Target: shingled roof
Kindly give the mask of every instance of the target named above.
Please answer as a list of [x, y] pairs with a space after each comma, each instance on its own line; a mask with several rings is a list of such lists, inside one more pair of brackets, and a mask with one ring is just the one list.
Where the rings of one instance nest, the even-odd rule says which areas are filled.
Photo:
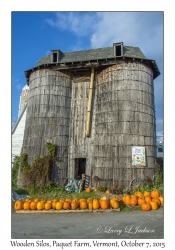
[[[88, 50], [84, 50], [72, 52], [63, 53], [61, 58], [59, 61], [59, 63], [67, 63], [74, 62], [98, 60], [103, 59], [107, 59], [114, 58], [114, 51], [113, 47], [107, 47], [105, 48], [94, 49]], [[142, 52], [138, 47], [124, 46], [123, 56], [125, 57], [142, 59], [146, 59], [145, 55]], [[35, 66], [36, 67], [40, 66], [44, 64], [51, 64], [51, 54], [47, 56], [41, 58]]]
[[[83, 64], [93, 63], [95, 61], [99, 63], [99, 66], [103, 64], [104, 65], [102, 62], [105, 61], [105, 65], [110, 64], [110, 62], [108, 61], [115, 62], [116, 64], [116, 60], [127, 59], [140, 60], [145, 64], [152, 68], [153, 72], [153, 79], [160, 75], [160, 72], [155, 61], [156, 60], [146, 58], [146, 57], [142, 52], [139, 47], [125, 46], [123, 44], [123, 54], [120, 56], [114, 56], [114, 46], [110, 47], [94, 49], [89, 50], [85, 50], [70, 52], [65, 52], [65, 53], [59, 50], [52, 50], [52, 53], [49, 55], [41, 58], [38, 62], [32, 69], [25, 71], [26, 78], [28, 83], [30, 73], [33, 70], [44, 67], [49, 67], [53, 68], [56, 64], [59, 69], [57, 70], [70, 69], [69, 65], [77, 65], [80, 63], [82, 68], [83, 66], [84, 68]], [[59, 52], [59, 57], [58, 55], [59, 60], [56, 62], [52, 62], [52, 58], [53, 52]], [[76, 66], [72, 66], [70, 67], [74, 67]]]

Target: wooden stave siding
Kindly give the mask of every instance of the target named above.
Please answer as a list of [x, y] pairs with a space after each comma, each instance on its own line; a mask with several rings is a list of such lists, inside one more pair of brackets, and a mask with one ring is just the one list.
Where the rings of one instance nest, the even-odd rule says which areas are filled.
[[[93, 177], [97, 175], [100, 179], [100, 185], [106, 185], [109, 187], [114, 184], [118, 184], [124, 187], [128, 186], [131, 180], [138, 177], [144, 179], [148, 177], [152, 179], [154, 175], [155, 159], [155, 122], [154, 99], [153, 78], [153, 74], [150, 68], [140, 63], [132, 63], [134, 62], [125, 63], [125, 62], [118, 65], [111, 66], [103, 70], [99, 70], [98, 73], [96, 91], [96, 117], [95, 121], [96, 125], [95, 135], [93, 148], [94, 150], [92, 169], [92, 186], [96, 185]], [[131, 146], [146, 146], [147, 167], [133, 167], [131, 161]], [[133, 96], [134, 92], [138, 95]], [[104, 147], [103, 151], [100, 147]]]
[[[145, 178], [148, 176], [152, 177], [154, 173], [155, 157], [154, 153], [155, 149], [155, 130], [154, 101], [153, 78], [152, 71], [146, 66], [140, 63], [129, 62], [129, 63], [122, 62], [118, 65], [110, 66], [103, 70], [96, 71], [97, 78], [93, 92], [93, 96], [92, 115], [90, 137], [85, 137], [85, 126], [89, 89], [90, 71], [86, 73], [84, 78], [82, 73], [73, 77], [72, 84], [69, 73], [52, 72], [51, 70], [45, 70], [44, 77], [54, 74], [56, 75], [55, 79], [61, 75], [62, 78], [59, 90], [55, 89], [54, 96], [61, 92], [61, 103], [64, 105], [58, 109], [53, 108], [52, 115], [46, 117], [43, 111], [43, 117], [37, 117], [37, 115], [42, 109], [35, 112], [36, 108], [41, 101], [41, 96], [44, 92], [44, 88], [38, 93], [37, 88], [43, 86], [43, 80], [39, 81], [37, 79], [42, 77], [43, 73], [40, 70], [35, 77], [32, 72], [30, 80], [34, 82], [29, 95], [30, 101], [34, 107], [29, 108], [28, 123], [26, 121], [26, 136], [27, 140], [24, 141], [24, 150], [28, 147], [29, 151], [34, 147], [36, 143], [44, 145], [43, 138], [31, 139], [27, 137], [31, 132], [31, 127], [36, 127], [32, 134], [37, 134], [40, 130], [36, 125], [43, 124], [43, 130], [47, 135], [54, 130], [51, 125], [48, 129], [48, 124], [52, 123], [59, 125], [58, 134], [49, 141], [59, 145], [61, 160], [55, 167], [55, 172], [52, 177], [56, 183], [62, 184], [65, 178], [74, 179], [75, 163], [75, 158], [86, 158], [86, 174], [91, 176], [90, 186], [95, 186], [94, 177], [96, 174], [100, 179], [100, 185], [106, 185], [109, 187], [113, 184], [118, 184], [124, 186], [128, 185], [131, 180], [137, 177]], [[131, 145], [142, 146], [146, 146], [147, 160], [148, 167], [136, 168], [131, 165]], [[54, 105], [60, 105], [57, 99], [53, 96], [53, 101]], [[135, 92], [141, 94], [135, 98], [130, 94]], [[40, 152], [43, 156], [46, 152], [44, 146]], [[51, 81], [46, 80], [44, 85], [49, 86]], [[76, 85], [80, 87], [78, 93], [75, 87]], [[49, 94], [49, 88], [45, 90], [45, 94]], [[132, 86], [136, 89], [129, 92]], [[123, 119], [127, 114], [127, 122]], [[106, 102], [99, 101], [103, 98]], [[150, 133], [146, 128], [150, 127]], [[117, 110], [120, 105], [120, 112]], [[53, 89], [55, 84], [51, 84]], [[146, 91], [143, 86], [147, 86]], [[56, 113], [59, 117], [54, 117]], [[132, 122], [135, 126], [130, 126]], [[46, 100], [50, 100], [50, 96]]]
[[28, 162], [31, 164], [37, 155], [43, 157], [48, 153], [46, 148], [45, 143], [48, 142], [58, 145], [57, 156], [57, 162], [53, 165], [52, 174], [52, 180], [56, 183], [62, 185], [67, 178], [68, 152], [69, 123], [70, 116], [71, 100], [71, 76], [69, 72], [64, 72], [52, 71], [48, 69], [44, 69], [42, 70], [38, 70], [34, 72], [30, 75], [30, 80], [29, 84], [30, 88], [28, 103], [28, 108], [27, 113], [25, 130], [23, 144], [23, 152], [28, 153]]
[[93, 160], [93, 138], [94, 122], [95, 118], [94, 113], [94, 104], [95, 90], [95, 86], [94, 88], [92, 98], [92, 111], [91, 118], [90, 137], [85, 137], [86, 122], [87, 108], [88, 104], [89, 88], [90, 74], [90, 70], [87, 72], [81, 73], [81, 77], [78, 78], [77, 75], [73, 75], [72, 88], [72, 93], [71, 110], [70, 121], [69, 138], [68, 171], [68, 179], [75, 179], [75, 158], [86, 158], [86, 174], [91, 176], [91, 167]]

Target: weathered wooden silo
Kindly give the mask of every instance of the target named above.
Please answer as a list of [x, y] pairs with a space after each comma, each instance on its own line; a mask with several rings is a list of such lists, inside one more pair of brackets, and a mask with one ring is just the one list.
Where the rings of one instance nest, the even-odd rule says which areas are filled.
[[[149, 67], [140, 62], [122, 60], [117, 64], [98, 71], [97, 81], [96, 102], [96, 125], [94, 145], [94, 159], [93, 176], [100, 176], [102, 184], [111, 185], [127, 186], [133, 179], [138, 178], [142, 179], [153, 178], [155, 166], [155, 117], [154, 100], [153, 77], [153, 72]], [[146, 166], [132, 166], [132, 146], [144, 146], [146, 149]]]
[[[146, 179], [147, 177], [152, 178], [154, 173], [156, 152], [154, 92], [153, 81], [160, 73], [154, 60], [146, 58], [138, 47], [123, 46], [123, 43], [116, 43], [113, 47], [73, 52], [64, 53], [59, 50], [52, 51], [52, 54], [41, 59], [34, 68], [25, 72], [28, 83], [30, 87], [26, 125], [23, 146], [23, 151], [27, 153], [29, 157], [29, 162], [32, 162], [36, 155], [44, 156], [46, 153], [45, 142], [47, 141], [58, 145], [58, 158], [64, 159], [58, 163], [53, 178], [53, 180], [61, 185], [68, 176], [68, 181], [83, 173], [90, 176], [90, 186], [96, 186], [95, 176], [99, 178], [98, 184], [109, 186], [114, 185], [127, 186], [134, 178]], [[140, 150], [139, 147], [144, 149], [146, 153], [145, 157], [145, 161], [140, 164], [133, 164], [133, 147]], [[90, 132], [86, 133], [88, 125]]]
[[23, 152], [28, 154], [28, 162], [31, 164], [37, 156], [43, 157], [48, 153], [45, 144], [49, 142], [57, 145], [57, 155], [58, 161], [56, 161], [55, 166], [53, 173], [52, 179], [57, 183], [64, 183], [67, 176], [68, 154], [69, 119], [70, 115], [71, 85], [71, 80], [69, 72], [65, 72], [53, 71], [49, 69], [36, 69], [31, 72], [29, 79], [30, 92], [28, 102], [26, 122], [23, 144]]

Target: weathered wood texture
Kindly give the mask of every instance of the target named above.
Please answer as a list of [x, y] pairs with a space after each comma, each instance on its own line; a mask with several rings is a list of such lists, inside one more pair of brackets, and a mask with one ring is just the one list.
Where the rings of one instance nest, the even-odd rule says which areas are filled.
[[57, 154], [57, 161], [53, 167], [52, 176], [53, 181], [57, 183], [64, 183], [67, 176], [68, 154], [68, 142], [69, 130], [70, 116], [71, 94], [71, 80], [69, 72], [62, 73], [45, 69], [43, 70], [38, 70], [34, 72], [30, 75], [30, 84], [29, 82], [30, 92], [28, 101], [28, 105], [24, 137], [23, 146], [23, 152], [27, 152], [28, 156], [29, 163], [32, 163], [37, 155], [42, 156], [46, 155], [48, 153], [45, 145], [46, 141], [57, 145], [58, 147]]
[[[96, 91], [96, 100], [95, 102], [96, 108], [94, 148], [94, 161], [91, 167], [93, 169], [92, 176], [97, 176], [101, 179], [100, 184], [109, 186], [113, 184], [118, 184], [122, 186], [126, 186], [133, 179], [138, 177], [144, 179], [148, 178], [153, 178], [155, 162], [155, 118], [154, 101], [153, 78], [152, 71], [146, 66], [140, 63], [129, 62], [109, 67], [104, 70], [99, 70], [98, 73]], [[132, 166], [132, 154], [131, 150], [132, 146], [146, 146], [147, 167], [136, 167]]]
[[[152, 71], [146, 66], [140, 63], [128, 62], [130, 63], [121, 63], [96, 72], [95, 85], [93, 95], [93, 102], [91, 122], [91, 133], [89, 138], [85, 138], [85, 126], [89, 86], [89, 82], [73, 82], [72, 87], [71, 117], [70, 121], [69, 144], [69, 163], [68, 174], [70, 179], [74, 178], [75, 174], [75, 158], [86, 158], [86, 174], [91, 176], [91, 185], [95, 186], [94, 176], [98, 176], [100, 180], [98, 185], [105, 185], [109, 187], [114, 184], [118, 184], [125, 187], [135, 178], [147, 179], [148, 177], [152, 179], [154, 174], [155, 158], [155, 120], [154, 101], [153, 78]], [[147, 167], [136, 167], [132, 166], [132, 146], [146, 146]]]
[[[121, 61], [120, 63], [103, 68], [99, 68], [95, 70], [95, 78], [92, 101], [91, 120], [89, 137], [85, 137], [85, 130], [89, 89], [90, 70], [83, 72], [83, 71], [70, 74], [57, 71], [45, 70], [39, 70], [31, 74], [30, 79], [30, 92], [28, 104], [28, 110], [24, 140], [24, 150], [28, 153], [30, 161], [37, 155], [43, 155], [46, 153], [45, 142], [48, 141], [58, 145], [58, 156], [63, 161], [57, 162], [53, 179], [60, 184], [68, 176], [69, 179], [73, 179], [77, 173], [76, 158], [86, 158], [86, 174], [91, 176], [90, 185], [95, 187], [94, 175], [100, 178], [99, 184], [109, 186], [116, 184], [123, 186], [127, 186], [135, 178], [153, 178], [155, 166], [155, 157], [156, 153], [155, 140], [155, 119], [154, 100], [153, 77], [152, 70], [140, 62], [128, 61]], [[145, 146], [147, 165], [146, 167], [136, 167], [132, 166], [132, 146]]]
[[[89, 81], [86, 82], [82, 81], [82, 77], [78, 80], [76, 77], [76, 82], [72, 81], [72, 90], [71, 113], [70, 119], [69, 142], [69, 156], [68, 171], [68, 175], [69, 179], [73, 179], [76, 176], [77, 172], [76, 158], [86, 158], [86, 175], [91, 176], [91, 167], [93, 159], [93, 143], [92, 145], [94, 134], [95, 117], [94, 110], [94, 103], [95, 89], [94, 87], [92, 98], [92, 109], [91, 118], [90, 133], [90, 137], [85, 137], [86, 127], [86, 121], [88, 101], [89, 91]], [[89, 80], [91, 71], [89, 69]], [[84, 74], [87, 75], [87, 72]]]

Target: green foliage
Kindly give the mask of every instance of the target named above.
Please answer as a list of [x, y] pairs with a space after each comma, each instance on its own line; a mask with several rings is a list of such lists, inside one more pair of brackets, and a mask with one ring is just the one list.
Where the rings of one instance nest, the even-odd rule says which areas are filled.
[[118, 184], [116, 185], [112, 185], [110, 189], [112, 193], [114, 193], [118, 195], [121, 194], [123, 194], [123, 188], [121, 188]]
[[157, 157], [156, 159], [156, 163], [160, 166], [160, 170], [163, 171], [163, 158], [161, 157]]
[[131, 195], [129, 194], [131, 194], [131, 189], [128, 187], [124, 188], [122, 191], [122, 193], [127, 194]]
[[50, 156], [55, 157], [56, 153], [57, 145], [49, 143], [50, 142], [46, 142], [46, 145], [48, 152]]
[[88, 193], [87, 193], [84, 191], [83, 191], [79, 193], [68, 193], [65, 189], [65, 188], [61, 186], [55, 185], [52, 182], [49, 187], [49, 185], [46, 187], [36, 187], [32, 186], [25, 188], [19, 188], [15, 190], [18, 194], [25, 194], [30, 196], [31, 198], [32, 199], [37, 198], [46, 200], [59, 199], [65, 199], [69, 197], [72, 199], [77, 199], [84, 198], [86, 199], [90, 197], [100, 199], [100, 195], [94, 192]]
[[141, 191], [143, 193], [144, 191], [148, 191], [151, 192], [153, 190], [158, 190], [162, 195], [163, 191], [163, 172], [160, 167], [161, 166], [157, 166], [156, 169], [154, 177], [154, 182], [153, 182], [149, 179], [144, 180], [143, 185], [141, 185], [132, 189], [132, 193], [135, 193], [137, 191]]
[[29, 173], [30, 171], [30, 165], [28, 163], [28, 155], [26, 153], [22, 153], [21, 151], [20, 158], [20, 163], [21, 171], [24, 173]]
[[127, 206], [122, 202], [124, 201], [119, 201], [119, 205], [121, 213], [122, 212], [131, 212], [132, 210], [132, 208]]
[[14, 159], [12, 166], [12, 189], [13, 189], [17, 188], [17, 181], [18, 173], [20, 162], [20, 157], [19, 156], [15, 156]]
[[107, 188], [106, 186], [98, 186], [97, 188], [96, 186], [96, 190], [100, 192], [104, 192], [108, 189]]
[[37, 156], [32, 164], [28, 164], [28, 155], [25, 153], [21, 153], [19, 159], [19, 163], [21, 170], [22, 177], [22, 181], [24, 184], [24, 186], [30, 188], [32, 192], [32, 189], [41, 188], [47, 188], [51, 187], [51, 184], [50, 175], [53, 162], [55, 162], [56, 158], [55, 156], [56, 152], [56, 145], [54, 145], [50, 143], [46, 143], [46, 144], [49, 154], [43, 157]]
[[163, 173], [160, 168], [161, 167], [156, 167], [155, 178], [154, 182], [154, 186], [161, 186], [159, 185], [163, 184]]

